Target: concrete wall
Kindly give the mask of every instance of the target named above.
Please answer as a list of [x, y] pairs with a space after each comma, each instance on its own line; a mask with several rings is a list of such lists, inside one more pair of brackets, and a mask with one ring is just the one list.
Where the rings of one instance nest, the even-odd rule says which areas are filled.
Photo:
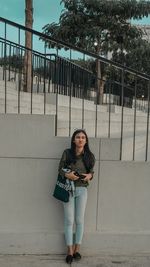
[[[52, 195], [56, 179], [59, 160], [63, 149], [70, 146], [70, 138], [53, 136], [54, 121], [54, 117], [50, 116], [31, 115], [1, 115], [0, 118], [0, 216], [0, 253], [63, 253], [66, 251], [63, 231], [63, 211], [62, 204], [58, 201], [54, 199]], [[85, 254], [88, 253], [92, 254], [101, 252], [114, 253], [122, 253], [150, 251], [150, 215], [149, 211], [150, 201], [149, 195], [150, 181], [149, 177], [150, 163], [140, 162], [119, 162], [119, 149], [120, 141], [117, 139], [100, 139], [90, 138], [90, 146], [96, 157], [95, 176], [88, 189], [88, 200], [85, 219], [85, 232], [82, 249]]]

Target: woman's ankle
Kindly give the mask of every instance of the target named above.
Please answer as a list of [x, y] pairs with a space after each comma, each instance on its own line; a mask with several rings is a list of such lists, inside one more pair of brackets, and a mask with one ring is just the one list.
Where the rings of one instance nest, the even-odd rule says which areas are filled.
[[68, 253], [66, 254], [71, 255], [73, 255], [74, 250], [73, 252], [73, 246], [68, 246]]
[[74, 252], [73, 253], [79, 252], [80, 250], [80, 244], [75, 244], [74, 248]]

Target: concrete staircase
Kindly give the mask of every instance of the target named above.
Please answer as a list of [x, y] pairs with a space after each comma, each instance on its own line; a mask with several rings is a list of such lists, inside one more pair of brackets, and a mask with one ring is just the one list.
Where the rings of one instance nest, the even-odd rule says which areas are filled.
[[[77, 128], [85, 128], [87, 132], [90, 137], [95, 137], [95, 131], [96, 108], [97, 110], [97, 137], [108, 137], [109, 121], [109, 117], [110, 115], [110, 136], [114, 138], [120, 138], [121, 120], [121, 114], [122, 110], [120, 106], [111, 105], [111, 111], [109, 115], [109, 106], [107, 105], [100, 105], [96, 106], [93, 101], [83, 100], [78, 98], [72, 97], [71, 100], [71, 111], [70, 108], [70, 100], [68, 96], [61, 95], [57, 95], [51, 92], [46, 94], [33, 92], [32, 97], [32, 114], [44, 114], [44, 98], [45, 100], [45, 115], [56, 115], [56, 97], [58, 105], [57, 114], [57, 136], [69, 136], [69, 125], [71, 128], [71, 133]], [[15, 81], [6, 81], [6, 93], [5, 90], [5, 81], [0, 80], [0, 113], [3, 114], [5, 113], [5, 100], [6, 102], [6, 114], [18, 114], [18, 105], [20, 106], [19, 113], [22, 114], [31, 114], [31, 93], [24, 92], [22, 91], [18, 92], [18, 77]], [[134, 109], [128, 108], [124, 108], [123, 127], [123, 159], [128, 160], [132, 160], [132, 153], [134, 125]], [[143, 111], [136, 111], [136, 139], [135, 150], [137, 156], [137, 150], [139, 155], [135, 158], [138, 160], [144, 159], [145, 155], [145, 150], [147, 123], [147, 113]], [[52, 91], [52, 83], [50, 86], [50, 91]], [[37, 85], [34, 82], [34, 89]], [[2, 71], [0, 77], [2, 79]], [[83, 126], [82, 123], [82, 117], [83, 119]], [[69, 121], [71, 115], [71, 119], [69, 123]], [[48, 86], [46, 83], [46, 88]]]
[[[96, 113], [96, 107], [97, 109], [97, 128], [98, 136], [107, 136], [108, 131], [109, 113], [109, 109], [108, 105], [100, 105], [96, 106], [93, 101], [83, 100], [78, 98], [72, 97], [71, 100], [71, 126], [77, 128], [82, 126], [82, 116], [84, 116], [84, 128], [88, 129], [90, 135], [94, 137], [94, 132]], [[32, 100], [31, 99], [31, 93], [28, 93], [21, 91], [18, 94], [17, 82], [13, 82], [7, 81], [6, 98], [5, 97], [5, 82], [0, 80], [0, 113], [5, 113], [5, 100], [6, 102], [6, 112], [18, 114], [18, 104], [20, 107], [20, 114], [31, 114], [31, 101], [32, 101], [32, 114], [44, 114], [44, 94], [40, 93], [32, 93]], [[69, 106], [69, 97], [62, 95], [58, 95], [58, 135], [66, 135], [67, 133], [63, 129], [68, 127], [69, 121], [69, 115], [70, 111]], [[120, 106], [111, 106], [110, 120], [111, 134], [115, 135], [120, 133], [121, 117], [121, 113], [122, 111]], [[53, 93], [45, 93], [45, 114], [54, 115], [56, 114], [56, 99], [57, 95]], [[133, 132], [134, 110], [129, 108], [124, 108], [124, 132]], [[142, 131], [146, 129], [147, 119], [147, 113], [140, 111], [136, 111], [136, 122], [137, 120], [136, 129], [138, 131]], [[84, 109], [84, 115], [83, 112], [83, 107]]]

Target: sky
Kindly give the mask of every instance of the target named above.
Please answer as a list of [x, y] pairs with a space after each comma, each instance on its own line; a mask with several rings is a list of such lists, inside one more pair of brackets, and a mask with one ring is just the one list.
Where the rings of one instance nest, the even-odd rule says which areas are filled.
[[[59, 21], [59, 19], [61, 12], [63, 8], [63, 5], [60, 5], [60, 0], [33, 0], [34, 14], [34, 18], [33, 29], [42, 32], [42, 27], [48, 23], [57, 22]], [[3, 17], [9, 20], [11, 20], [17, 23], [24, 25], [25, 21], [25, 0], [0, 0], [0, 17]], [[17, 30], [9, 26], [7, 28], [7, 36], [10, 35], [8, 39], [14, 42], [17, 42], [17, 34], [18, 36]], [[36, 50], [42, 50], [44, 53], [44, 46], [42, 40], [40, 44], [38, 37], [37, 40], [34, 40]], [[145, 18], [135, 23], [139, 24], [149, 24], [150, 26], [150, 16], [147, 18]], [[0, 35], [4, 35], [4, 23], [2, 26], [0, 23]], [[40, 49], [37, 49], [37, 44], [39, 48]], [[24, 37], [21, 38], [24, 39]], [[10, 38], [11, 35], [11, 40]]]
[[[42, 27], [48, 23], [54, 22], [58, 22], [61, 12], [62, 8], [63, 10], [63, 5], [60, 5], [60, 0], [33, 0], [34, 10], [34, 20], [33, 29], [37, 30], [38, 31], [42, 31]], [[17, 23], [24, 25], [25, 18], [24, 14], [25, 4], [25, 0], [0, 0], [0, 16], [16, 22]], [[139, 24], [150, 24], [150, 16], [149, 18], [145, 18], [136, 22]]]
[[[58, 22], [59, 20], [60, 15], [64, 5], [60, 5], [60, 0], [33, 0], [33, 12], [34, 16], [33, 29], [37, 31], [42, 32], [42, 27], [46, 25], [47, 23]], [[15, 22], [22, 25], [25, 25], [25, 0], [0, 0], [0, 17], [2, 17]], [[17, 29], [14, 28], [10, 26], [7, 26], [7, 36], [6, 38], [12, 41], [17, 43], [18, 39], [17, 38], [18, 34]], [[44, 42], [40, 41], [38, 37], [34, 36], [34, 38], [33, 42], [34, 46], [33, 49], [37, 50], [43, 53], [44, 51]], [[0, 35], [4, 37], [4, 23], [2, 26], [0, 23]], [[24, 39], [23, 32], [21, 32], [21, 37], [22, 43], [20, 44], [24, 45]]]
[[[42, 27], [48, 23], [54, 22], [58, 22], [61, 12], [62, 8], [63, 10], [63, 5], [60, 5], [60, 0], [33, 0], [34, 12], [34, 20], [33, 29], [37, 30], [38, 31], [42, 31]], [[25, 9], [25, 0], [0, 0], [0, 16], [16, 22], [17, 23], [24, 25], [25, 17], [24, 11]]]

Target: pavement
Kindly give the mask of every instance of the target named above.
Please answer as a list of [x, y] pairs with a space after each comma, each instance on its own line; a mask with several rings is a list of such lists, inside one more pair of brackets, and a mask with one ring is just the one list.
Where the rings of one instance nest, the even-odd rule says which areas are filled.
[[66, 264], [64, 258], [65, 260], [65, 255], [0, 255], [0, 267], [64, 267], [68, 266], [77, 267], [150, 267], [150, 254], [146, 253], [148, 254], [124, 255], [126, 256], [116, 255], [99, 255], [83, 256], [81, 260], [77, 262], [74, 262], [70, 265]]

